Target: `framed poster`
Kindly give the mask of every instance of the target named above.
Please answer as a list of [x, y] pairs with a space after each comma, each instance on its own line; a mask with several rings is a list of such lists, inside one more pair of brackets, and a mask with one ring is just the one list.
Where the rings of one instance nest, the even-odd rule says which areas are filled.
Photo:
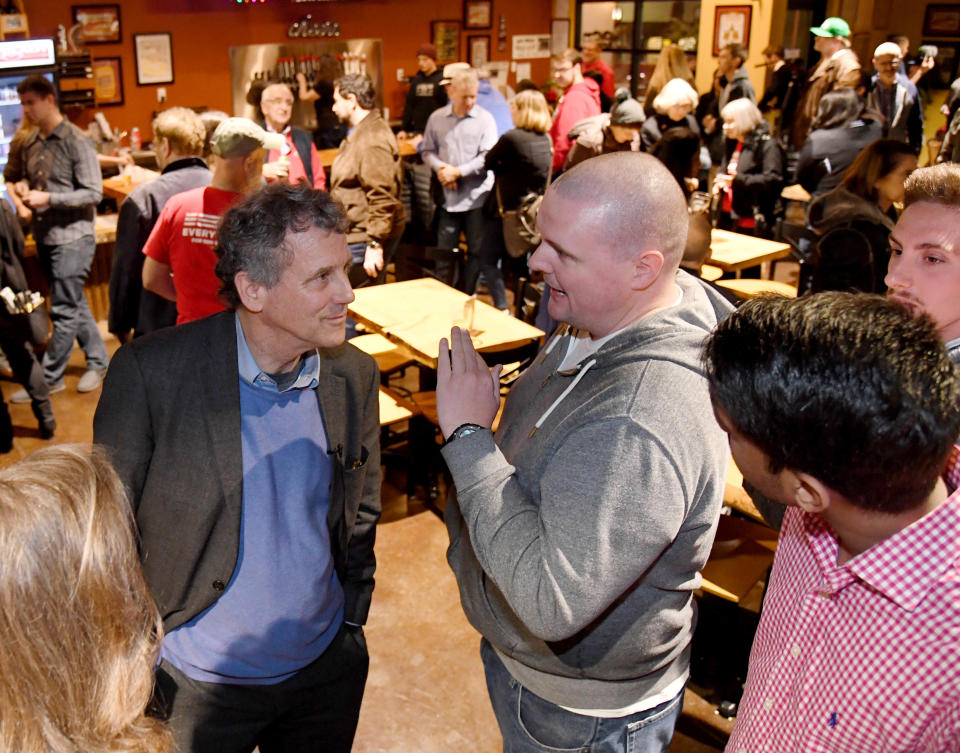
[[551, 40], [551, 35], [514, 35], [512, 38], [512, 53], [511, 57], [515, 60], [519, 60], [545, 58], [549, 58], [551, 54], [550, 50]]
[[464, 0], [464, 27], [467, 29], [490, 29], [492, 25], [492, 0]]
[[104, 105], [122, 105], [124, 102], [122, 76], [122, 66], [120, 57], [105, 57], [92, 60], [94, 82], [95, 102], [97, 106]]
[[923, 36], [960, 37], [960, 4], [929, 4], [926, 8], [923, 27]]
[[166, 31], [161, 33], [134, 34], [135, 60], [138, 85], [163, 84], [174, 83], [174, 76], [172, 50], [172, 35]]
[[103, 5], [72, 5], [72, 15], [74, 23], [80, 24], [84, 35], [85, 43], [92, 44], [117, 43], [121, 41], [120, 4], [105, 4]]
[[741, 6], [717, 6], [715, 10], [715, 17], [713, 41], [713, 55], [718, 56], [721, 49], [728, 44], [735, 43], [748, 47], [752, 7], [748, 5]]
[[455, 20], [451, 21], [431, 21], [431, 40], [437, 51], [437, 63], [441, 66], [445, 64], [459, 61], [460, 57], [459, 48], [460, 22]]
[[478, 36], [467, 36], [467, 42], [469, 57], [468, 61], [473, 68], [480, 68], [485, 66], [489, 62], [491, 37], [488, 35], [480, 35]]

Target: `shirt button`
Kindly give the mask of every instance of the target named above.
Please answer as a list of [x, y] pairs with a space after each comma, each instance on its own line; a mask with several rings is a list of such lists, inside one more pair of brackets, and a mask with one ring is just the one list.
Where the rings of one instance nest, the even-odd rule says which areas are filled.
[[223, 592], [225, 589], [225, 585], [223, 581], [218, 579], [213, 582], [212, 585], [213, 589], [219, 592]]
[[763, 708], [767, 711], [770, 711], [773, 707], [773, 701], [770, 699], [766, 699], [763, 704]]
[[791, 655], [795, 658], [799, 657], [801, 650], [799, 645], [794, 644], [790, 650]]

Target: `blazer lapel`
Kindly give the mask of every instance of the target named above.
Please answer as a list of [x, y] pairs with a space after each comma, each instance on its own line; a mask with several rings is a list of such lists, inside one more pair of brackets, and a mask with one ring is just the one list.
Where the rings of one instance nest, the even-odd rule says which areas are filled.
[[[346, 528], [344, 517], [345, 496], [343, 468], [346, 461], [344, 445], [346, 422], [345, 380], [332, 372], [325, 352], [320, 349], [320, 362], [319, 381], [316, 391], [327, 436], [328, 448], [332, 464], [332, 471], [327, 521], [335, 563], [344, 562], [347, 541]], [[339, 576], [343, 579], [344, 573], [338, 571]]]

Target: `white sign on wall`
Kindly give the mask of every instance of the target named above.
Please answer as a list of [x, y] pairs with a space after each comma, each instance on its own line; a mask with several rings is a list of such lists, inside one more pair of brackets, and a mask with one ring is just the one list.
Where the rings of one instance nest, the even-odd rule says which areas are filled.
[[516, 60], [543, 58], [550, 58], [550, 45], [551, 39], [550, 35], [514, 35], [512, 38], [512, 58]]

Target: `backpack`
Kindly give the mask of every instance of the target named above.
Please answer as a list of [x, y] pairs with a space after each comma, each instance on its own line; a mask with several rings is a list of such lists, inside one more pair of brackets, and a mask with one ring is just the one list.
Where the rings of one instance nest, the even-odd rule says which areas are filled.
[[519, 258], [534, 250], [541, 242], [541, 235], [538, 228], [537, 221], [539, 209], [544, 195], [531, 192], [527, 193], [521, 200], [519, 205], [516, 209], [504, 210], [501, 203], [498, 188], [497, 193], [499, 211], [503, 226], [503, 237], [507, 251], [511, 257]]

